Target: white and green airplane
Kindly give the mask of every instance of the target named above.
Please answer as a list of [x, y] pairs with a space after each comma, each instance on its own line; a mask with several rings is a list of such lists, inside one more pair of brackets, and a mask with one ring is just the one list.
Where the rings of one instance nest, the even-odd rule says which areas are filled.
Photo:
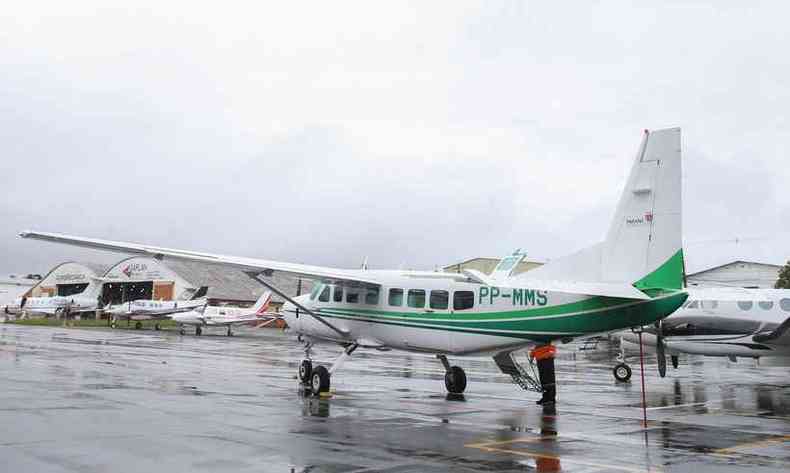
[[[449, 365], [448, 356], [491, 354], [502, 371], [524, 388], [544, 392], [540, 402], [554, 402], [554, 365], [552, 356], [536, 357], [539, 375], [516, 361], [514, 351], [651, 324], [671, 314], [685, 302], [683, 252], [681, 246], [681, 155], [680, 128], [644, 132], [643, 139], [604, 241], [515, 277], [511, 272], [523, 256], [517, 255], [503, 259], [491, 276], [470, 269], [459, 273], [393, 270], [342, 269], [221, 255], [26, 230], [21, 237], [110, 251], [231, 266], [256, 274], [280, 273], [316, 281], [313, 293], [293, 298], [263, 278], [258, 279], [271, 290], [288, 301], [283, 308], [283, 318], [305, 346], [305, 357], [300, 366], [299, 377], [316, 395], [329, 390], [331, 374], [358, 348], [393, 349], [436, 354], [446, 368], [445, 384], [449, 393], [463, 393], [467, 377], [461, 367]], [[314, 340], [337, 342], [346, 348], [330, 367], [312, 365], [310, 355]]]

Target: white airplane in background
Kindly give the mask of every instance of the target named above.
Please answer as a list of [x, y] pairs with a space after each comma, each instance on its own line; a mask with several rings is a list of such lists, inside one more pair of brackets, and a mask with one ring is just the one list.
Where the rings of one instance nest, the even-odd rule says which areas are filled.
[[15, 299], [14, 304], [6, 307], [5, 312], [11, 314], [20, 313], [24, 312], [50, 315], [63, 314], [72, 314], [86, 312], [95, 312], [99, 304], [99, 297], [102, 286], [102, 281], [98, 278], [91, 278], [86, 288], [80, 293], [67, 296], [35, 297], [22, 297]]
[[[505, 258], [491, 276], [470, 269], [459, 273], [396, 270], [342, 269], [213, 254], [51, 233], [24, 231], [21, 237], [109, 251], [232, 266], [256, 275], [277, 273], [316, 281], [313, 293], [292, 298], [263, 278], [258, 279], [272, 291], [287, 300], [282, 316], [304, 345], [305, 358], [300, 365], [299, 378], [316, 395], [330, 390], [330, 376], [357, 348], [394, 349], [435, 354], [445, 367], [445, 386], [450, 393], [461, 394], [467, 385], [464, 369], [450, 365], [447, 356], [491, 354], [499, 368], [523, 388], [542, 392], [541, 404], [555, 402], [553, 343], [655, 323], [675, 311], [688, 297], [683, 288], [683, 252], [681, 246], [681, 153], [680, 128], [651, 131], [646, 130], [604, 242], [513, 277], [512, 271], [521, 257]], [[330, 367], [312, 365], [311, 351], [314, 341], [331, 341], [346, 347]], [[536, 346], [537, 377], [530, 357], [529, 370], [516, 361], [515, 352]], [[557, 178], [563, 178], [559, 168]]]
[[[790, 357], [790, 289], [705, 288], [701, 289], [688, 289], [689, 298], [683, 306], [667, 318], [646, 329], [642, 335], [643, 344], [656, 349], [660, 377], [664, 377], [666, 373], [666, 355], [670, 356], [673, 367], [677, 369], [679, 362], [678, 355], [682, 353], [699, 355], [727, 357], [734, 362], [739, 357], [759, 359], [765, 357]], [[637, 334], [624, 331], [621, 335], [621, 362], [613, 368], [614, 377], [621, 382], [630, 379], [631, 370], [625, 361], [625, 348], [638, 348], [639, 338]]]
[[280, 314], [271, 314], [267, 312], [273, 294], [269, 290], [262, 294], [251, 308], [241, 308], [210, 306], [205, 306], [190, 311], [173, 314], [169, 317], [178, 324], [181, 335], [185, 334], [184, 325], [195, 326], [195, 335], [200, 336], [204, 328], [213, 327], [227, 327], [227, 336], [233, 336], [232, 325], [248, 324], [252, 322], [272, 322], [278, 319]]
[[[112, 317], [111, 323], [111, 327], [115, 328], [117, 318], [137, 321], [135, 327], [138, 329], [142, 328], [142, 320], [163, 320], [168, 319], [171, 314], [190, 311], [205, 306], [207, 302], [206, 296], [208, 288], [207, 286], [201, 286], [195, 293], [190, 300], [174, 301], [161, 301], [140, 299], [119, 304], [105, 307], [104, 312]], [[158, 322], [155, 326], [155, 330], [160, 330]]]

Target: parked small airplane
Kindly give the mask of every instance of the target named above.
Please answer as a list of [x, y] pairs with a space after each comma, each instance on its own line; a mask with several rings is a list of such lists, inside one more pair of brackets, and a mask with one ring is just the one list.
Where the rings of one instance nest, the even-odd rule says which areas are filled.
[[[164, 259], [177, 259], [232, 266], [256, 275], [278, 273], [317, 281], [311, 294], [291, 298], [268, 280], [257, 279], [288, 302], [283, 307], [284, 319], [304, 344], [305, 357], [300, 366], [299, 378], [315, 395], [329, 391], [331, 374], [359, 347], [434, 353], [445, 368], [445, 386], [451, 394], [464, 393], [467, 381], [464, 369], [451, 365], [446, 357], [491, 353], [499, 368], [523, 388], [543, 393], [538, 403], [554, 403], [556, 391], [552, 343], [651, 324], [674, 312], [688, 297], [683, 288], [683, 252], [681, 246], [681, 155], [680, 128], [646, 131], [604, 242], [517, 276], [511, 275], [519, 257], [505, 258], [492, 276], [468, 269], [458, 273], [395, 270], [343, 269], [212, 254], [42, 232], [24, 231], [20, 237]], [[317, 340], [336, 342], [346, 348], [330, 367], [311, 365], [312, 344]], [[533, 347], [538, 374], [530, 357], [530, 371], [516, 361], [515, 352]]]
[[[112, 316], [111, 327], [115, 328], [117, 318], [124, 319], [128, 321], [136, 321], [135, 327], [138, 329], [142, 328], [142, 320], [161, 320], [168, 319], [171, 314], [190, 311], [206, 305], [207, 301], [205, 297], [208, 290], [208, 286], [201, 286], [189, 300], [175, 301], [161, 301], [140, 299], [119, 304], [105, 307], [103, 312]], [[158, 322], [155, 326], [155, 331], [160, 329]]]
[[168, 316], [179, 325], [180, 333], [185, 334], [184, 325], [195, 326], [195, 335], [202, 335], [203, 328], [214, 327], [226, 327], [228, 336], [233, 336], [232, 326], [264, 321], [267, 316], [271, 322], [278, 318], [278, 314], [267, 314], [272, 295], [271, 291], [265, 291], [251, 308], [241, 308], [210, 306], [205, 306], [185, 312], [177, 313]]
[[[655, 348], [660, 376], [664, 377], [666, 373], [666, 355], [670, 356], [673, 367], [677, 369], [679, 362], [678, 355], [682, 353], [710, 356], [725, 356], [734, 361], [739, 357], [755, 358], [770, 357], [790, 357], [790, 289], [776, 289], [705, 288], [701, 289], [688, 289], [689, 298], [685, 304], [673, 314], [651, 327], [646, 328], [642, 335], [643, 344]], [[615, 379], [626, 382], [631, 376], [631, 370], [625, 361], [625, 348], [638, 347], [639, 339], [637, 334], [624, 331], [621, 335], [621, 362], [612, 369]]]
[[99, 297], [102, 285], [101, 279], [92, 277], [86, 288], [80, 293], [67, 296], [35, 297], [22, 297], [15, 299], [14, 303], [5, 308], [6, 313], [13, 314], [21, 312], [51, 315], [62, 314], [72, 314], [86, 312], [93, 312], [97, 310], [99, 303]]

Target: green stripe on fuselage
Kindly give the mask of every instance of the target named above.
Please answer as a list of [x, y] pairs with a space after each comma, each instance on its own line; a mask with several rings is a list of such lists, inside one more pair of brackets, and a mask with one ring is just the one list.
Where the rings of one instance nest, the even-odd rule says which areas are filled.
[[687, 298], [686, 292], [677, 292], [647, 301], [614, 298], [596, 297], [572, 303], [538, 309], [479, 313], [430, 313], [396, 312], [362, 309], [348, 309], [340, 307], [320, 308], [319, 313], [323, 316], [440, 330], [456, 331], [545, 341], [563, 337], [605, 332], [650, 324], [674, 312]]

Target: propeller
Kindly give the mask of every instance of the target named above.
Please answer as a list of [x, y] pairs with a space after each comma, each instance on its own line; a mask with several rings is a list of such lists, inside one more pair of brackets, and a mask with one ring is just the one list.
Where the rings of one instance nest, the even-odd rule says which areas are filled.
[[662, 379], [666, 376], [666, 353], [664, 341], [663, 330], [663, 325], [661, 321], [657, 321], [655, 324], [656, 330], [656, 348], [657, 362], [659, 374]]

